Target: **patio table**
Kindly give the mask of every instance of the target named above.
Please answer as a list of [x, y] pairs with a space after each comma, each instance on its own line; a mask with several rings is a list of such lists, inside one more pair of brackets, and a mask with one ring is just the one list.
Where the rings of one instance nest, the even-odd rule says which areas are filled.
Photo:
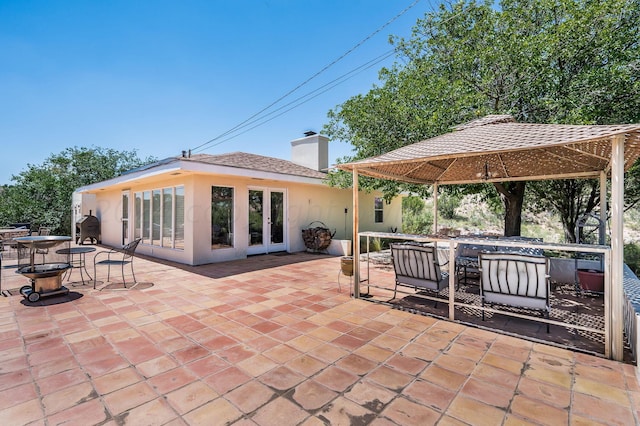
[[[93, 279], [86, 268], [86, 263], [85, 258], [87, 253], [93, 252], [97, 249], [94, 247], [88, 247], [85, 246], [81, 247], [73, 247], [61, 249], [56, 251], [56, 253], [63, 254], [67, 254], [71, 256], [70, 263], [71, 267], [65, 275], [65, 280], [70, 281], [73, 269], [79, 269], [82, 285], [85, 285], [85, 281], [83, 271], [87, 274], [88, 280], [90, 283]], [[77, 256], [77, 259], [74, 259], [74, 256]]]

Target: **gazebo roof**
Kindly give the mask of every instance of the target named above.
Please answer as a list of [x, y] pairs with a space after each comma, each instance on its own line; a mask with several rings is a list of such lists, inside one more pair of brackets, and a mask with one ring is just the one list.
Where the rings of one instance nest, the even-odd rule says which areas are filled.
[[597, 177], [601, 171], [610, 172], [612, 138], [621, 135], [625, 138], [624, 149], [625, 170], [629, 169], [640, 156], [640, 124], [610, 125], [569, 125], [518, 123], [509, 115], [490, 115], [456, 127], [452, 132], [412, 144], [378, 156], [336, 166], [341, 169], [350, 171], [357, 170], [359, 174], [379, 178], [423, 184], [456, 184], [489, 181], [539, 180], [543, 179]]

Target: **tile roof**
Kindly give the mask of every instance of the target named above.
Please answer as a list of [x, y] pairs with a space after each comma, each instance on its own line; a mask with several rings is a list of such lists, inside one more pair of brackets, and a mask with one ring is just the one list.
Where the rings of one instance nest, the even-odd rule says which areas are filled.
[[327, 174], [295, 163], [291, 161], [276, 158], [241, 152], [232, 152], [234, 153], [218, 154], [214, 155], [206, 154], [195, 154], [188, 158], [180, 157], [176, 158], [183, 161], [190, 161], [208, 164], [274, 173], [312, 178], [322, 179], [326, 178]]
[[378, 156], [337, 166], [345, 170], [358, 169], [360, 174], [376, 177], [418, 183], [465, 183], [482, 181], [529, 180], [552, 178], [561, 175], [576, 177], [595, 176], [601, 170], [609, 170], [611, 158], [611, 137], [622, 134], [625, 139], [625, 171], [640, 157], [640, 124], [602, 125], [569, 125], [516, 123], [511, 116], [502, 115], [485, 117], [456, 127], [455, 131], [409, 145]]

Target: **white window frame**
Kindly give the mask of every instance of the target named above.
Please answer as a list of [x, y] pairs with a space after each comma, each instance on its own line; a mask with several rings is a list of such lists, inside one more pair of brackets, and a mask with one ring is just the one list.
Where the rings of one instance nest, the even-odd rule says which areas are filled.
[[[134, 238], [142, 238], [141, 244], [157, 247], [160, 247], [181, 250], [185, 248], [177, 248], [176, 245], [177, 209], [176, 194], [178, 188], [182, 188], [184, 193], [184, 185], [177, 185], [175, 186], [147, 189], [134, 192], [133, 200], [134, 206], [133, 212]], [[172, 214], [170, 230], [170, 244], [165, 245], [164, 225], [164, 200], [165, 190], [171, 190], [172, 208]], [[153, 233], [153, 218], [154, 204], [153, 195], [155, 191], [159, 191], [159, 217], [160, 222], [159, 236], [158, 240], [154, 244]], [[149, 220], [147, 232], [149, 237], [144, 239], [145, 231], [145, 226], [144, 219], [145, 215], [144, 194], [149, 193]], [[140, 200], [140, 207], [139, 218], [135, 208], [135, 203], [138, 196]], [[140, 234], [136, 235], [135, 225], [139, 225]]]

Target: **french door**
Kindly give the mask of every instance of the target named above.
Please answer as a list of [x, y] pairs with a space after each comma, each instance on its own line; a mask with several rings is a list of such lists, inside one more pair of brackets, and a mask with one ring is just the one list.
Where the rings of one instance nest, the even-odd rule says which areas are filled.
[[286, 250], [286, 225], [287, 221], [286, 214], [286, 192], [282, 189], [260, 188], [249, 188], [248, 201], [248, 214], [249, 230], [247, 254], [260, 254]]

